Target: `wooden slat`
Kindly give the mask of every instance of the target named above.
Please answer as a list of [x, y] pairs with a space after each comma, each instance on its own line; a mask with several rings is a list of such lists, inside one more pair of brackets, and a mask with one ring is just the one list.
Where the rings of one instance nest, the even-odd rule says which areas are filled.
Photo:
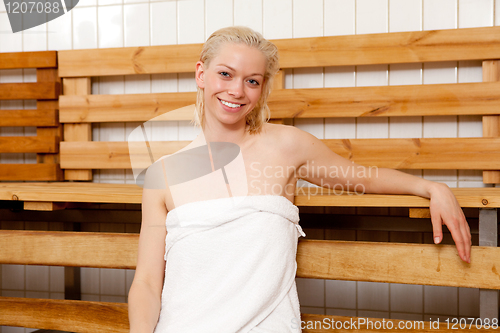
[[[483, 137], [500, 137], [500, 108], [496, 116], [483, 116]], [[500, 82], [500, 60], [491, 60], [487, 61], [483, 61], [483, 82]], [[489, 184], [496, 184], [500, 183], [500, 170], [495, 171], [483, 171], [483, 182]]]
[[[342, 192], [338, 190], [319, 188], [313, 188], [301, 187], [296, 190], [295, 205], [299, 206], [352, 207], [429, 207], [429, 200], [425, 198], [411, 195], [391, 195], [354, 193]], [[486, 208], [496, 208], [500, 207], [500, 189], [496, 188], [451, 188], [461, 207]]]
[[[476, 169], [495, 170], [500, 164], [500, 138], [424, 138], [420, 139], [326, 139], [322, 140], [332, 151], [361, 165], [401, 169]], [[60, 142], [61, 165], [63, 169], [81, 168], [104, 169], [112, 169], [131, 168], [129, 150], [133, 152], [134, 160], [141, 163], [133, 167], [147, 167], [151, 164], [148, 150], [143, 142], [101, 142], [96, 141], [92, 142]], [[151, 149], [155, 161], [160, 157], [174, 152], [188, 145], [190, 141], [150, 141]]]
[[85, 267], [110, 268], [135, 269], [137, 257], [138, 239], [138, 234], [112, 233], [44, 231], [9, 230], [0, 230], [0, 262], [7, 264], [45, 265], [58, 266]]
[[388, 33], [306, 38], [274, 40], [272, 41], [279, 47], [281, 68], [360, 65], [405, 63], [466, 60], [498, 59], [500, 51], [500, 27], [435, 30], [408, 32]]
[[0, 53], [0, 69], [32, 68], [52, 68], [57, 67], [57, 51], [38, 51], [36, 52], [20, 52], [4, 53]]
[[431, 218], [430, 211], [429, 209], [425, 208], [410, 208], [409, 211], [409, 217], [412, 218]]
[[[474, 288], [500, 289], [500, 281], [496, 267], [500, 267], [500, 248], [473, 246], [471, 254], [471, 264], [463, 263], [459, 257], [455, 246], [450, 245], [356, 242], [312, 240], [300, 240], [297, 253], [297, 277], [361, 281], [450, 286]], [[65, 232], [12, 230], [0, 230], [0, 263], [15, 264], [134, 269], [136, 264], [139, 234], [111, 233]]]
[[0, 164], [0, 181], [52, 181], [58, 178], [61, 171], [59, 165], [55, 164], [35, 164], [27, 163], [25, 164]]
[[[390, 86], [307, 89], [276, 89], [270, 94], [269, 103], [272, 118], [365, 117], [457, 115], [477, 115], [498, 114], [500, 107], [500, 82], [476, 83], [425, 85]], [[60, 121], [64, 123], [111, 122], [121, 121], [126, 122], [147, 121], [164, 114], [165, 118], [158, 118], [158, 120], [191, 120], [193, 116], [192, 112], [169, 114], [169, 112], [194, 103], [196, 99], [196, 93], [170, 93], [74, 96], [60, 96]]]
[[60, 85], [55, 82], [46, 82], [42, 83], [0, 83], [0, 100], [8, 100], [31, 99], [57, 99], [59, 95], [60, 89]]
[[[425, 62], [457, 60], [500, 59], [500, 27], [487, 27], [485, 28], [475, 28], [372, 34], [366, 34], [350, 36], [336, 36], [271, 40], [278, 46], [281, 69], [290, 68], [378, 64]], [[75, 50], [59, 50], [59, 68], [61, 77], [72, 77], [141, 74], [194, 72], [201, 50], [202, 44], [185, 44], [160, 46]]]
[[[91, 124], [65, 124], [63, 129], [64, 135], [64, 140], [69, 142], [74, 141], [92, 141], [92, 129]], [[63, 79], [63, 91], [64, 95], [91, 95], [91, 77], [84, 77], [82, 78]], [[92, 180], [92, 170], [86, 169], [78, 169], [76, 170], [64, 170], [64, 180]]]
[[124, 122], [147, 121], [159, 116], [164, 115], [157, 120], [191, 120], [193, 117], [193, 112], [188, 109], [184, 109], [184, 112], [170, 112], [196, 103], [196, 92], [184, 92], [182, 93], [165, 93], [143, 94], [107, 95], [69, 96], [65, 95], [60, 97], [60, 122], [65, 123], [116, 122], [118, 118], [120, 122]]
[[394, 86], [354, 87], [344, 88], [288, 89], [274, 91], [270, 96], [268, 104], [272, 112], [272, 117], [281, 118], [364, 117], [415, 116], [462, 115], [487, 114], [498, 114], [500, 107], [500, 97], [498, 93], [500, 89], [500, 82], [482, 83], [441, 84]]
[[463, 263], [459, 257], [455, 245], [413, 244], [393, 243], [333, 241], [317, 240], [299, 240], [297, 255], [297, 277], [358, 281], [362, 281], [427, 285], [436, 285], [475, 288], [500, 289], [499, 273], [496, 268], [500, 266], [500, 248], [473, 246], [471, 252], [471, 264]]
[[58, 114], [57, 110], [53, 109], [39, 109], [35, 110], [0, 110], [0, 126], [10, 126], [14, 127], [21, 126], [56, 126], [59, 124], [58, 119]]
[[[131, 168], [131, 158], [128, 151], [133, 151], [134, 162], [134, 168], [147, 168], [151, 163], [149, 152], [145, 144], [141, 142], [102, 142], [95, 141], [91, 142], [60, 142], [60, 156], [61, 168], [66, 169], [80, 168], [99, 169], [116, 169]], [[191, 141], [150, 141], [149, 143], [155, 160], [165, 155], [174, 153], [188, 145]], [[79, 161], [79, 163], [74, 162]]]
[[[0, 297], [0, 325], [69, 331], [76, 332], [108, 332], [129, 333], [128, 312], [128, 306], [124, 303], [98, 302], [86, 301]], [[437, 333], [450, 332], [451, 326], [441, 320], [438, 324], [435, 318], [432, 324], [428, 321], [407, 321], [391, 319], [365, 318], [310, 314], [302, 313], [300, 319], [303, 333], [331, 333], [336, 324], [343, 328], [335, 329], [335, 332], [358, 332], [362, 333], [374, 331], [375, 327], [390, 327], [394, 329], [376, 329], [381, 332], [390, 332], [397, 328], [406, 329], [411, 327], [406, 325], [412, 325], [411, 332], [433, 332]], [[492, 329], [478, 329], [476, 325], [468, 326], [469, 321], [466, 328], [459, 330], [463, 332], [489, 331]], [[345, 323], [342, 327], [339, 323]]]
[[[0, 200], [12, 200], [13, 196], [22, 201], [82, 202], [91, 203], [124, 203], [141, 204], [142, 188], [133, 184], [116, 184], [71, 182], [27, 183], [0, 183]], [[429, 207], [429, 199], [411, 195], [392, 195], [370, 194], [357, 195], [353, 193], [345, 193], [341, 194], [332, 190], [318, 188], [307, 188], [301, 187], [296, 190], [295, 205], [302, 206], [357, 207], [355, 206], [374, 207]], [[451, 188], [461, 207], [486, 208], [500, 208], [500, 188]]]
[[105, 184], [86, 182], [59, 182], [37, 183], [0, 183], [0, 200], [11, 200], [15, 196], [15, 200], [36, 202], [39, 201], [45, 202], [49, 201], [56, 202], [72, 202], [95, 203], [133, 203], [140, 204], [142, 197], [142, 188], [133, 184]]
[[65, 331], [78, 332], [109, 332], [124, 333], [129, 332], [128, 315], [128, 305], [124, 303], [98, 302], [70, 300], [41, 299], [10, 297], [0, 297], [0, 325]]
[[138, 47], [112, 48], [104, 49], [72, 50], [62, 50], [58, 52], [59, 60], [59, 75], [62, 77], [79, 77], [117, 75], [158, 73], [173, 73], [194, 72], [196, 63], [199, 59], [202, 47], [202, 44], [183, 44], [179, 45], [173, 45]]
[[5, 137], [5, 136], [0, 138], [0, 153], [43, 153], [41, 152], [50, 153], [55, 153], [58, 151], [59, 137], [49, 137], [27, 136]]

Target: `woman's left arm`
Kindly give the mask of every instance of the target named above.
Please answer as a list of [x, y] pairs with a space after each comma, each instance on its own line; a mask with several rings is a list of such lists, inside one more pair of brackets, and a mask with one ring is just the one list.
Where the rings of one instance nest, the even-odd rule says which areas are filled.
[[436, 244], [442, 242], [442, 224], [446, 225], [450, 231], [460, 256], [463, 261], [470, 263], [471, 239], [470, 230], [462, 210], [450, 188], [446, 184], [434, 182], [393, 169], [361, 166], [335, 153], [320, 140], [308, 133], [297, 128], [293, 128], [290, 137], [290, 145], [293, 149], [297, 157], [298, 177], [319, 186], [333, 188], [339, 184], [344, 188], [351, 191], [358, 191], [361, 187], [364, 193], [393, 194], [409, 194], [424, 197], [430, 199], [430, 211], [433, 228], [433, 236]]

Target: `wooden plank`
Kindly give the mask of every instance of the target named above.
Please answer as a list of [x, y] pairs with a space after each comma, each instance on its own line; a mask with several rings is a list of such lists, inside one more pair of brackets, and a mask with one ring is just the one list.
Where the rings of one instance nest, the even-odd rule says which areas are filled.
[[[95, 331], [125, 333], [129, 332], [128, 313], [128, 306], [124, 303], [99, 302], [66, 300], [0, 297], [0, 325], [55, 330], [61, 330], [79, 332], [88, 332]], [[301, 323], [292, 322], [291, 324], [301, 325], [303, 333], [330, 333], [335, 327], [335, 332], [373, 332], [374, 330], [386, 333], [395, 329], [410, 330], [416, 332], [437, 333], [450, 332], [449, 325], [442, 321], [413, 321], [375, 318], [322, 315], [301, 313]], [[491, 331], [491, 329], [479, 328], [475, 325], [470, 326], [468, 321], [466, 328], [459, 330], [465, 332]]]
[[[117, 184], [70, 182], [26, 183], [6, 183], [0, 183], [0, 200], [40, 201], [63, 202], [110, 203], [124, 203], [141, 204], [142, 188], [134, 184]], [[301, 187], [296, 189], [295, 205], [300, 206], [347, 207], [355, 207], [359, 206], [370, 207], [429, 207], [429, 199], [411, 195], [395, 195], [367, 194], [357, 195], [353, 193], [341, 193], [323, 188], [309, 188]], [[481, 208], [500, 208], [500, 188], [451, 188], [459, 203], [462, 207]]]
[[24, 126], [56, 126], [59, 124], [58, 119], [58, 114], [57, 110], [53, 109], [39, 109], [31, 110], [0, 110], [1, 115], [0, 122], [0, 126], [9, 126], [13, 127]]
[[41, 201], [39, 202], [24, 202], [23, 209], [25, 210], [46, 211], [52, 211], [65, 209], [67, 207], [67, 203], [49, 202], [45, 202]]
[[[500, 109], [495, 116], [483, 116], [483, 137], [500, 137], [500, 116], [497, 114], [500, 114]], [[483, 82], [500, 82], [500, 60], [489, 60], [487, 61], [483, 61]], [[500, 183], [500, 171], [483, 171], [483, 182], [489, 184], [496, 184]]]
[[429, 209], [425, 208], [410, 208], [409, 211], [409, 217], [412, 218], [431, 218], [430, 211]]
[[51, 231], [0, 230], [0, 248], [1, 246], [0, 262], [7, 264], [43, 265], [58, 266], [135, 269], [138, 245], [138, 234], [91, 232]]
[[34, 52], [18, 52], [0, 53], [0, 69], [32, 68], [53, 68], [57, 67], [57, 51], [38, 51]]
[[[442, 61], [500, 59], [500, 27], [475, 28], [371, 34], [271, 40], [279, 48], [281, 69], [294, 68], [401, 63]], [[194, 72], [203, 44], [183, 44], [176, 45], [76, 50], [59, 50], [59, 69], [61, 77], [77, 77], [140, 74]]]
[[474, 288], [500, 289], [500, 283], [499, 274], [496, 267], [500, 267], [500, 248], [473, 246], [471, 252], [471, 264], [462, 262], [454, 245], [414, 244], [393, 243], [333, 241], [317, 240], [299, 240], [297, 255], [297, 277], [358, 281], [428, 285], [435, 285]]
[[43, 153], [41, 152], [50, 153], [55, 153], [58, 151], [59, 139], [58, 137], [49, 137], [27, 136], [15, 136], [9, 137], [3, 136], [5, 137], [0, 137], [0, 153]]
[[78, 332], [109, 332], [124, 333], [129, 332], [128, 315], [128, 305], [124, 303], [98, 302], [86, 301], [45, 299], [10, 297], [0, 297], [0, 325], [65, 331]]
[[[129, 153], [130, 151], [134, 157], [134, 168], [147, 168], [151, 163], [149, 152], [145, 143], [141, 142], [103, 142], [95, 141], [91, 142], [60, 142], [60, 156], [61, 168], [66, 169], [80, 168], [99, 169], [116, 169], [131, 168], [131, 159]], [[156, 160], [165, 155], [174, 153], [188, 145], [191, 141], [149, 141], [154, 160]]]
[[[64, 136], [64, 141], [68, 142], [75, 141], [92, 141], [92, 129], [91, 124], [65, 124], [63, 128]], [[82, 77], [84, 78], [63, 79], [63, 91], [64, 95], [91, 95], [91, 77]], [[76, 170], [64, 170], [64, 180], [92, 180], [92, 170], [88, 169], [78, 169]], [[61, 73], [60, 68], [59, 70], [59, 76]]]
[[[272, 118], [372, 117], [405, 116], [471, 115], [497, 114], [500, 107], [500, 82], [475, 83], [419, 85], [304, 89], [276, 89], [270, 94], [269, 103]], [[192, 120], [193, 114], [189, 111], [184, 113], [168, 114], [172, 111], [194, 103], [196, 99], [196, 92], [186, 93], [167, 93], [110, 95], [60, 96], [60, 121], [64, 123], [110, 122], [123, 121], [147, 121], [157, 117], [157, 120]], [[165, 118], [158, 117], [165, 114]]]
[[[392, 195], [353, 193], [323, 188], [313, 188], [301, 187], [296, 189], [295, 206], [346, 207], [422, 207], [429, 208], [429, 199], [411, 195]], [[461, 207], [480, 208], [495, 208], [500, 207], [500, 189], [496, 188], [451, 188]]]
[[377, 117], [400, 116], [427, 116], [450, 115], [497, 114], [500, 108], [500, 97], [498, 93], [500, 89], [500, 82], [483, 83], [441, 84], [394, 86], [353, 87], [341, 88], [291, 89], [276, 90], [272, 93], [268, 102], [273, 118], [307, 118], [340, 117]]
[[61, 172], [59, 165], [55, 164], [0, 164], [0, 181], [53, 181], [54, 179], [58, 179], [58, 176]]
[[500, 47], [500, 27], [491, 28], [479, 28], [455, 29], [373, 34], [288, 39], [272, 40], [279, 49], [281, 68], [291, 68], [360, 65], [405, 63], [465, 60], [499, 59]]
[[42, 83], [0, 83], [0, 100], [8, 100], [31, 99], [57, 99], [59, 95], [60, 89], [60, 85], [56, 82], [46, 82]]
[[[426, 138], [416, 139], [326, 139], [322, 140], [331, 150], [343, 157], [362, 165], [371, 167], [374, 173], [378, 167], [401, 169], [468, 169], [472, 170], [483, 169], [487, 170], [497, 168], [500, 163], [500, 138]], [[151, 164], [148, 150], [143, 142], [101, 142], [96, 141], [92, 142], [60, 142], [61, 167], [65, 169], [80, 168], [105, 169], [114, 169], [131, 168], [129, 150], [139, 164], [133, 167], [146, 167]], [[162, 156], [172, 153], [188, 145], [190, 141], [150, 141], [151, 149], [155, 160]], [[330, 172], [335, 172], [333, 166]]]
[[61, 77], [80, 77], [137, 74], [162, 73], [173, 73], [194, 72], [196, 63], [199, 59], [202, 47], [202, 44], [182, 44], [178, 45], [173, 45], [98, 49], [78, 50], [62, 50], [58, 52], [59, 60], [59, 72]]
[[181, 120], [191, 120], [193, 117], [193, 110], [188, 108], [180, 111], [182, 112], [171, 112], [187, 106], [193, 105], [196, 101], [196, 92], [185, 92], [181, 93], [164, 93], [142, 94], [108, 95], [100, 95], [70, 96], [64, 95], [60, 97], [60, 122], [65, 123], [117, 122], [117, 118], [121, 122], [149, 121], [161, 115], [163, 115], [155, 120], [170, 120], [174, 121]]
[[[500, 264], [500, 248], [473, 246], [471, 254], [471, 264], [463, 263], [458, 256], [455, 246], [451, 245], [355, 242], [312, 240], [300, 240], [297, 253], [297, 277], [330, 279], [448, 286], [491, 289], [500, 289], [500, 281], [495, 267]], [[134, 269], [136, 264], [139, 234], [113, 233], [33, 231], [21, 230], [0, 230], [0, 262], [6, 264], [16, 264]]]

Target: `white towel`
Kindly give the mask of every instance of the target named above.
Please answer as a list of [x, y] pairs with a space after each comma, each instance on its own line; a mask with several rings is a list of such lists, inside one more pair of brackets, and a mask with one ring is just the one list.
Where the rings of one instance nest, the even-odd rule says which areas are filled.
[[300, 310], [295, 283], [297, 242], [300, 235], [305, 236], [299, 224], [298, 208], [282, 195], [263, 195], [215, 199], [184, 204], [168, 213], [166, 221], [167, 232], [165, 257], [166, 267], [159, 320], [154, 333], [194, 333], [277, 332], [281, 333], [300, 332]]

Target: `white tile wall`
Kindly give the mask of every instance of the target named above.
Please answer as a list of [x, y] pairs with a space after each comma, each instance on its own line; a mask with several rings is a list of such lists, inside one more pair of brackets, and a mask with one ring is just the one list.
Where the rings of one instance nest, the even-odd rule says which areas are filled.
[[[201, 43], [214, 31], [229, 24], [250, 26], [270, 39], [444, 29], [500, 25], [500, 0], [201, 0], [83, 0], [69, 13], [44, 25], [16, 34], [11, 33], [3, 2], [0, 2], [0, 52], [76, 49], [195, 43]], [[418, 320], [425, 316], [477, 316], [477, 289], [432, 287], [345, 281], [296, 279], [303, 312], [355, 316], [385, 317]], [[476, 82], [482, 81], [480, 62], [457, 62], [382, 66], [355, 66], [285, 71], [285, 88], [339, 87]], [[355, 119], [347, 118], [296, 120], [294, 124], [320, 138], [411, 137], [456, 137], [481, 136], [480, 118], [467, 116], [455, 117], [432, 117]], [[60, 267], [33, 267], [14, 265], [1, 265], [1, 281], [2, 295], [63, 298], [64, 269]], [[92, 79], [93, 93], [107, 94], [189, 91], [197, 91], [193, 74], [169, 75], [140, 75], [133, 79], [118, 77]], [[134, 270], [110, 270], [82, 268], [82, 298], [89, 300], [125, 301], [133, 278]], [[191, 140], [200, 132], [186, 121], [147, 125], [148, 133], [156, 140]], [[480, 172], [427, 171], [422, 175], [428, 179], [445, 182], [451, 186], [482, 186]], [[123, 141], [136, 124], [110, 123], [93, 127], [93, 139], [103, 141]], [[122, 183], [133, 181], [131, 172], [123, 170], [101, 170], [96, 173], [95, 181]], [[0, 82], [28, 82], [34, 79], [33, 71], [0, 71]], [[1, 162], [30, 162], [29, 154], [1, 154]], [[34, 108], [33, 102], [1, 101], [0, 108]], [[33, 133], [33, 129], [1, 128], [0, 135], [24, 135]], [[388, 239], [388, 233], [367, 235], [357, 232], [358, 240], [370, 236]], [[21, 328], [3, 328], [3, 332], [32, 332]], [[100, 226], [117, 231], [126, 231], [122, 226]]]

